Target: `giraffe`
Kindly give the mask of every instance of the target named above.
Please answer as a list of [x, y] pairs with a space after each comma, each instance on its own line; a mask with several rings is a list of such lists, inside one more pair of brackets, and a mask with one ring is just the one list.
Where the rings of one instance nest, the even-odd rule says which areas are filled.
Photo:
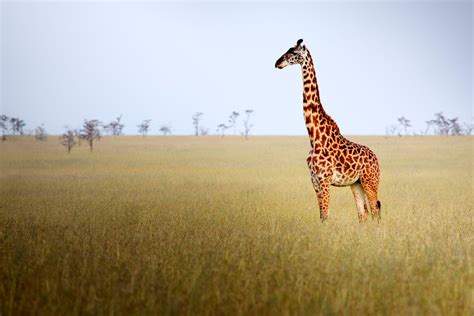
[[303, 40], [299, 39], [296, 45], [292, 47], [276, 61], [275, 67], [281, 69], [289, 65], [297, 64], [301, 65], [303, 81], [303, 109], [305, 122], [309, 137], [311, 148], [306, 160], [310, 171], [311, 179], [318, 201], [321, 221], [324, 222], [328, 217], [329, 212], [330, 186], [342, 187], [350, 186], [355, 199], [360, 224], [365, 223], [370, 210], [371, 215], [379, 221], [381, 217], [380, 213], [381, 205], [377, 198], [377, 194], [380, 177], [380, 171], [377, 157], [368, 147], [351, 142], [342, 136], [336, 123], [325, 111], [321, 103], [314, 64], [309, 50], [302, 44]]

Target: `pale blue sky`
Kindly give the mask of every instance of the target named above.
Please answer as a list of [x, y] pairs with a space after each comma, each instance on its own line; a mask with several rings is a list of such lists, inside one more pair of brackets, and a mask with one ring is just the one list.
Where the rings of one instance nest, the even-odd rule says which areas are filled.
[[44, 122], [49, 133], [60, 133], [65, 125], [77, 128], [85, 118], [96, 118], [107, 122], [123, 113], [126, 133], [136, 133], [136, 126], [143, 119], [152, 119], [152, 133], [157, 133], [160, 123], [171, 123], [174, 134], [192, 134], [191, 116], [197, 111], [204, 112], [203, 124], [214, 132], [217, 125], [225, 121], [232, 110], [255, 109], [253, 134], [306, 134], [302, 111], [302, 81], [299, 67], [294, 66], [279, 70], [274, 68], [274, 61], [299, 38], [303, 38], [315, 61], [322, 102], [326, 110], [337, 122], [343, 134], [384, 134], [387, 125], [395, 123], [397, 117], [403, 115], [412, 120], [415, 132], [424, 129], [424, 122], [440, 111], [465, 121], [472, 120], [472, 20], [473, 10], [471, 2], [352, 2], [282, 3], [278, 2], [244, 3], [218, 3], [104, 2], [17, 2], [3, 1], [1, 5], [1, 113], [23, 118], [31, 129]]

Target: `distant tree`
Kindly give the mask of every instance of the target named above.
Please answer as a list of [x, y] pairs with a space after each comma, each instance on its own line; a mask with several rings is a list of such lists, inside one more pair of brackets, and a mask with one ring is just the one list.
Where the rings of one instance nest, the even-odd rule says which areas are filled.
[[234, 131], [234, 135], [236, 135], [236, 125], [237, 119], [239, 115], [239, 113], [235, 111], [233, 111], [231, 115], [229, 117], [228, 124], [229, 122], [229, 127], [233, 127]]
[[247, 140], [251, 129], [253, 126], [254, 125], [250, 123], [250, 120], [251, 116], [254, 111], [251, 109], [246, 109], [245, 112], [246, 116], [243, 122], [244, 128], [243, 134]]
[[11, 126], [10, 129], [12, 132], [13, 136], [17, 135], [16, 134], [16, 124], [17, 118], [13, 118], [13, 117], [9, 119], [9, 122]]
[[162, 135], [167, 136], [169, 134], [171, 134], [171, 127], [168, 125], [162, 125], [159, 130], [162, 134]]
[[4, 115], [0, 115], [0, 128], [2, 131], [2, 142], [6, 140], [7, 138], [6, 132], [8, 131], [8, 124], [10, 119], [8, 116]]
[[118, 136], [122, 134], [122, 131], [125, 125], [121, 123], [122, 115], [121, 115], [116, 118], [116, 119], [112, 121], [108, 124], [104, 126], [104, 130], [111, 133], [111, 135], [116, 136]]
[[41, 141], [46, 141], [47, 139], [47, 135], [46, 131], [44, 127], [44, 124], [42, 124], [36, 128], [35, 131], [35, 136], [36, 140]]
[[464, 123], [463, 126], [463, 133], [466, 135], [471, 135], [473, 133], [474, 129], [474, 124], [472, 123]]
[[429, 133], [429, 129], [430, 131], [431, 126], [433, 126], [434, 122], [434, 120], [429, 120], [424, 122], [426, 123], [426, 128], [423, 134], [426, 135], [430, 134]]
[[449, 134], [455, 136], [462, 135], [462, 128], [459, 123], [459, 121], [457, 117], [450, 119], [448, 119], [449, 125]]
[[101, 126], [101, 122], [97, 120], [93, 119], [94, 120], [85, 120], [83, 124], [83, 127], [80, 132], [80, 137], [84, 140], [89, 144], [90, 150], [92, 153], [93, 149], [93, 144], [94, 140], [98, 140], [102, 137], [101, 136], [99, 128]]
[[401, 128], [403, 128], [405, 135], [407, 135], [408, 134], [407, 129], [409, 127], [411, 127], [410, 120], [409, 120], [403, 116], [398, 118], [397, 119]]
[[138, 132], [144, 137], [147, 136], [147, 135], [149, 131], [151, 119], [147, 119], [149, 120], [143, 120], [141, 124], [137, 126], [139, 128]]
[[61, 145], [62, 144], [67, 149], [68, 153], [69, 154], [72, 148], [77, 144], [75, 140], [76, 138], [76, 134], [74, 130], [68, 129], [66, 129], [68, 130], [59, 137]]
[[23, 129], [26, 125], [26, 124], [23, 120], [19, 119], [17, 119], [17, 132], [21, 135], [25, 134], [24, 133]]
[[193, 122], [193, 124], [195, 131], [195, 136], [199, 136], [199, 126], [201, 118], [204, 113], [200, 112], [196, 112], [193, 116], [192, 118]]
[[103, 131], [103, 135], [111, 135], [111, 129], [109, 125], [110, 124], [104, 124], [106, 125], [102, 125]]
[[17, 119], [16, 129], [17, 129], [18, 134], [23, 135], [24, 133], [24, 128], [26, 125], [26, 124], [23, 120], [19, 119]]
[[209, 129], [203, 126], [201, 126], [200, 129], [200, 135], [203, 135], [204, 136], [209, 134]]
[[391, 136], [397, 134], [400, 136], [401, 134], [399, 133], [400, 129], [399, 126], [393, 124], [386, 127], [386, 135]]
[[[83, 140], [81, 133], [81, 130], [78, 128], [77, 128], [73, 130], [72, 131], [77, 140], [79, 146], [83, 145], [82, 144], [82, 140]], [[66, 129], [68, 129], [67, 126]]]
[[435, 118], [430, 120], [426, 121], [427, 127], [424, 134], [428, 134], [430, 126], [435, 126], [434, 134], [439, 135], [445, 136], [450, 135], [454, 136], [459, 135], [470, 135], [474, 128], [472, 124], [467, 123], [461, 124], [458, 117], [450, 118], [446, 117], [442, 112], [437, 112], [439, 113], [435, 113]]
[[437, 112], [439, 113], [435, 113], [435, 117], [434, 119], [429, 121], [432, 125], [436, 126], [435, 134], [440, 135], [449, 135], [450, 125], [449, 120], [444, 116], [442, 112]]
[[221, 134], [221, 138], [223, 138], [225, 135], [225, 131], [230, 127], [228, 126], [223, 123], [222, 123], [217, 126], [217, 132]]
[[18, 135], [16, 134], [22, 135], [24, 134], [23, 129], [26, 125], [23, 120], [22, 120], [18, 118], [10, 118], [11, 130], [14, 136]]

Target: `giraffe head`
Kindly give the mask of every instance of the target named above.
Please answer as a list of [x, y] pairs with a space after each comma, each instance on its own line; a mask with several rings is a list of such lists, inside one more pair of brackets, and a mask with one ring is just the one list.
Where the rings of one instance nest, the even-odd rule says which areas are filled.
[[292, 47], [277, 60], [275, 64], [275, 67], [281, 69], [289, 65], [298, 64], [303, 64], [304, 61], [307, 53], [307, 49], [303, 44], [302, 46], [303, 39], [299, 39], [294, 47]]

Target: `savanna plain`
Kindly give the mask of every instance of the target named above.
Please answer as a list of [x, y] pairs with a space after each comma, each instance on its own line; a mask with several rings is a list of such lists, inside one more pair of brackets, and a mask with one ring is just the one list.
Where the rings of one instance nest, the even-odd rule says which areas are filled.
[[359, 225], [354, 199], [349, 188], [332, 188], [329, 219], [322, 224], [306, 164], [309, 145], [307, 137], [252, 137], [248, 140], [238, 137], [106, 137], [97, 142], [92, 154], [84, 144], [68, 154], [52, 135], [45, 143], [26, 137], [11, 138], [0, 145], [0, 315], [36, 314], [176, 314], [271, 315], [290, 314], [313, 315], [373, 315], [473, 315], [474, 278], [473, 267], [473, 177], [474, 137], [347, 137], [352, 140], [370, 146], [379, 158], [382, 172], [379, 199], [382, 203], [382, 220]]

